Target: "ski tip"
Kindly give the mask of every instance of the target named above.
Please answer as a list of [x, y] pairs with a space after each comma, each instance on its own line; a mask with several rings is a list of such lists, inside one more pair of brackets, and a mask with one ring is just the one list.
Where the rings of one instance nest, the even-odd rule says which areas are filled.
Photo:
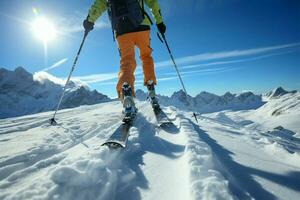
[[122, 121], [123, 124], [126, 124], [131, 125], [133, 122], [136, 116], [137, 115], [135, 115], [128, 117], [124, 117]]
[[125, 147], [125, 146], [117, 142], [106, 142], [101, 145], [102, 146], [106, 146], [110, 149], [124, 149]]
[[167, 127], [174, 126], [174, 124], [173, 123], [168, 121], [169, 122], [163, 122], [158, 125], [161, 127]]

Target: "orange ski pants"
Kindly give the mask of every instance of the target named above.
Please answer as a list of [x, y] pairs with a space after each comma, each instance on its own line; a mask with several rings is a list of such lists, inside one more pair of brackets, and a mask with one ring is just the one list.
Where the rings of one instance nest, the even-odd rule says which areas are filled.
[[117, 41], [120, 54], [120, 67], [118, 75], [118, 82], [116, 88], [119, 98], [123, 99], [122, 92], [122, 86], [125, 81], [131, 86], [134, 96], [134, 83], [135, 79], [134, 74], [136, 68], [135, 51], [135, 47], [138, 47], [144, 75], [144, 84], [145, 86], [148, 80], [152, 80], [156, 85], [156, 79], [154, 70], [154, 66], [153, 59], [151, 55], [150, 38], [150, 31], [148, 30], [146, 31], [134, 32], [121, 35], [117, 37]]

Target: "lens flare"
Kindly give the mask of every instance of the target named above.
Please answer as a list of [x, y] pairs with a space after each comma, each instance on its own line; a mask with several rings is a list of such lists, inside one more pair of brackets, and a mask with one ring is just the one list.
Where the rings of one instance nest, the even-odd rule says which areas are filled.
[[38, 12], [36, 8], [32, 8], [32, 11], [37, 17], [38, 13]]

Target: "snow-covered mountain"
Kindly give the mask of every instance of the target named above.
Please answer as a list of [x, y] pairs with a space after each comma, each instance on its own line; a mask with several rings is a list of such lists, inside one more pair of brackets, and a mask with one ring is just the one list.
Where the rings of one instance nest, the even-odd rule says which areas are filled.
[[[53, 76], [45, 72], [41, 72], [32, 74], [21, 67], [17, 67], [13, 72], [0, 67], [0, 118], [12, 117], [41, 112], [55, 109], [64, 85], [64, 81]], [[97, 92], [96, 90], [92, 91], [84, 84], [78, 81], [70, 81], [64, 98], [61, 105], [61, 108], [70, 108], [82, 105], [89, 105], [102, 102], [106, 102], [110, 100], [107, 96]]]
[[272, 99], [273, 98], [277, 98], [282, 96], [286, 94], [294, 94], [298, 92], [296, 90], [290, 91], [288, 91], [282, 88], [283, 87], [279, 87], [265, 94], [265, 97]]
[[283, 115], [289, 113], [298, 113], [300, 110], [300, 92], [294, 90], [292, 91], [287, 91], [280, 87], [271, 92], [266, 94], [267, 103], [263, 106], [258, 109], [257, 112], [266, 115], [266, 114], [270, 116], [276, 116]]
[[[200, 113], [209, 113], [224, 110], [237, 110], [256, 109], [263, 105], [264, 103], [261, 95], [256, 95], [251, 92], [246, 92], [238, 95], [236, 94], [232, 94], [228, 92], [221, 96], [206, 92], [202, 92], [194, 97], [189, 96], [186, 98], [184, 93], [181, 89], [180, 91], [173, 93], [172, 97], [162, 96], [159, 95], [159, 100], [162, 105], [167, 106], [174, 106], [181, 109], [187, 109], [199, 112]], [[141, 90], [136, 90], [136, 97], [140, 100], [145, 100], [147, 95]]]
[[298, 124], [300, 124], [300, 91], [287, 91], [280, 87], [268, 93], [262, 98], [266, 100], [266, 102], [264, 105], [255, 110], [248, 111], [243, 114], [239, 114], [242, 115], [246, 118], [253, 121], [259, 122], [266, 130], [270, 127], [274, 128], [280, 125], [284, 127], [289, 127], [292, 131], [298, 132], [298, 136], [300, 139], [300, 130], [297, 130]]
[[[256, 116], [276, 116], [291, 112], [298, 113], [300, 96], [298, 91], [287, 91], [280, 87], [264, 95], [256, 95], [251, 92], [247, 92], [240, 94], [232, 94], [228, 92], [221, 96], [206, 92], [202, 92], [194, 97], [189, 96], [186, 98], [183, 91], [175, 92], [171, 97], [159, 95], [159, 100], [162, 106], [173, 106], [183, 110], [190, 110], [201, 114], [229, 110], [233, 111], [255, 109]], [[57, 78], [45, 72], [40, 72], [33, 74], [29, 73], [23, 67], [17, 67], [13, 72], [0, 67], [0, 118], [12, 117], [41, 112], [55, 109], [62, 90], [65, 83], [62, 79]], [[67, 91], [62, 103], [61, 108], [71, 108], [83, 105], [89, 105], [108, 101], [110, 100], [107, 96], [97, 92], [96, 90], [92, 91], [85, 84], [78, 80], [72, 80], [68, 85]], [[136, 90], [136, 95], [137, 99], [144, 101], [148, 96], [141, 90]]]

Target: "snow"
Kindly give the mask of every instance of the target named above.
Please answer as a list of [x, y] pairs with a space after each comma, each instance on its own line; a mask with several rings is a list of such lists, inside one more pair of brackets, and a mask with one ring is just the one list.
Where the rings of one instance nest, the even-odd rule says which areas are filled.
[[[250, 122], [258, 122], [253, 124], [253, 126], [260, 126], [260, 130], [261, 129], [267, 132], [279, 126], [281, 126], [295, 133], [294, 137], [298, 137], [299, 139], [300, 127], [300, 92], [292, 92], [282, 96], [271, 99], [261, 107], [255, 110], [248, 110], [242, 111], [237, 114], [233, 114], [231, 117], [236, 120], [240, 119], [241, 120], [247, 120]], [[235, 115], [238, 117], [233, 116]]]
[[49, 73], [42, 71], [38, 72], [37, 72], [33, 74], [33, 79], [34, 81], [38, 81], [39, 83], [44, 84], [48, 81], [50, 81], [58, 85], [64, 86], [65, 85], [65, 81], [49, 74]]
[[[166, 127], [158, 127], [154, 115], [148, 102], [137, 101], [139, 112], [134, 125], [131, 129], [127, 149], [111, 150], [101, 145], [120, 124], [121, 111], [121, 104], [115, 101], [106, 103], [61, 110], [57, 116], [58, 125], [54, 126], [49, 125], [49, 120], [54, 112], [48, 112], [0, 120], [0, 199], [6, 200], [13, 199], [105, 199], [210, 199], [298, 199], [300, 195], [300, 142], [297, 136], [300, 130], [299, 115], [299, 93], [281, 95], [271, 99], [258, 109], [237, 111], [227, 110], [204, 114], [198, 116], [199, 123], [194, 122], [191, 112], [177, 108], [178, 105], [162, 107], [174, 125]], [[283, 111], [278, 115], [271, 115], [278, 108]], [[227, 94], [228, 99], [232, 95]]]
[[[299, 174], [299, 157], [295, 157], [293, 160], [287, 159], [289, 156], [287, 152], [282, 151], [282, 155], [279, 151], [281, 147], [276, 147], [271, 150], [269, 145], [262, 145], [262, 147], [247, 140], [241, 144], [241, 142], [235, 139], [229, 140], [225, 141], [220, 132], [216, 132], [216, 135], [210, 133], [213, 138], [217, 140], [223, 148], [218, 153], [218, 158], [222, 164], [225, 171], [224, 174], [228, 174], [228, 176], [233, 179], [230, 183], [232, 183], [232, 187], [236, 194], [240, 199], [244, 199], [244, 196], [250, 195], [256, 199], [272, 199], [276, 198], [283, 199], [298, 199], [295, 197], [299, 196], [299, 179], [296, 175]], [[231, 158], [228, 157], [229, 154], [232, 154]], [[293, 163], [289, 162], [291, 161], [296, 161]], [[289, 190], [288, 194], [285, 190]], [[238, 142], [239, 146], [236, 146]]]
[[188, 137], [188, 141], [186, 147], [186, 151], [190, 168], [191, 186], [192, 190], [191, 190], [194, 199], [233, 199], [228, 188], [228, 182], [214, 167], [212, 156], [212, 152], [208, 144], [199, 138], [198, 132], [194, 129], [193, 125], [187, 117], [181, 123], [183, 131]]

